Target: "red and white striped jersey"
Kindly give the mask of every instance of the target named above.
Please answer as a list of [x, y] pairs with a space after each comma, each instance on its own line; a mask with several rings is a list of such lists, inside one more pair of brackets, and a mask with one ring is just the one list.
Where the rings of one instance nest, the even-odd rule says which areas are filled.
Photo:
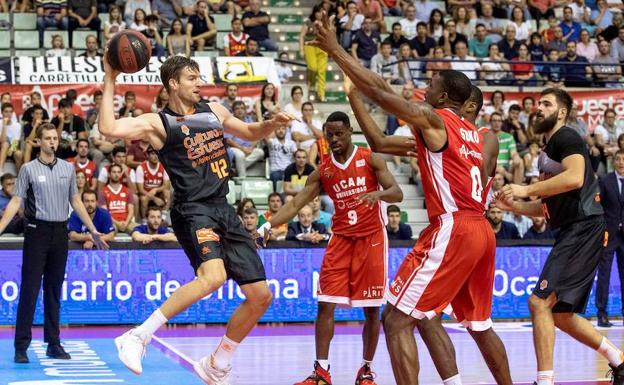
[[439, 152], [433, 152], [427, 149], [421, 135], [415, 135], [417, 142], [418, 161], [429, 219], [434, 218], [446, 213], [452, 213], [458, 211], [472, 211], [480, 214], [484, 213], [486, 195], [483, 190], [481, 178], [481, 171], [483, 160], [483, 142], [479, 133], [473, 124], [459, 116], [449, 109], [438, 109], [434, 111], [443, 119], [447, 134], [447, 146]]
[[169, 181], [169, 177], [166, 172], [162, 164], [163, 163], [158, 162], [156, 167], [153, 171], [150, 167], [148, 161], [145, 161], [139, 165], [136, 170], [136, 184], [143, 184], [146, 191], [162, 186], [165, 181]]

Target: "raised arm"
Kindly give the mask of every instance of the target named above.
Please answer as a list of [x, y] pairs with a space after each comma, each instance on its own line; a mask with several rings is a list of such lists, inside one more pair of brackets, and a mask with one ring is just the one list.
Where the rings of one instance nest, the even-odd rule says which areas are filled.
[[257, 141], [266, 137], [273, 133], [276, 128], [280, 126], [286, 126], [295, 118], [284, 112], [279, 112], [272, 119], [261, 122], [253, 123], [246, 123], [236, 118], [232, 113], [219, 103], [210, 103], [210, 107], [220, 119], [226, 132], [245, 140], [252, 141]]
[[265, 223], [270, 223], [270, 227], [275, 227], [287, 222], [295, 216], [301, 208], [313, 200], [317, 196], [320, 194], [321, 185], [320, 180], [320, 175], [318, 171], [314, 171], [308, 176], [305, 187], [290, 201], [283, 206], [278, 212], [271, 217], [270, 221]]
[[416, 143], [414, 138], [399, 136], [386, 136], [369, 114], [364, 103], [361, 98], [361, 94], [356, 88], [352, 87], [348, 89], [345, 86], [349, 100], [351, 106], [360, 127], [372, 151], [400, 156], [406, 156], [408, 152], [415, 152]]
[[[389, 171], [385, 162], [378, 154], [372, 154], [370, 160], [376, 175], [377, 179], [383, 190], [377, 192], [377, 198], [388, 203], [395, 203], [403, 200], [403, 194], [394, 177]], [[366, 200], [366, 197], [361, 197], [360, 200]]]

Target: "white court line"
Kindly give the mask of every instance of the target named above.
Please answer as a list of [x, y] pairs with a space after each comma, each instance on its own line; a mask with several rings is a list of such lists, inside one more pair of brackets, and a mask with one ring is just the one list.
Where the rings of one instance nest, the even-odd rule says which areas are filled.
[[172, 345], [161, 338], [156, 336], [157, 335], [153, 335], [152, 338], [167, 349], [169, 350], [185, 361], [192, 366], [196, 362], [193, 359]]

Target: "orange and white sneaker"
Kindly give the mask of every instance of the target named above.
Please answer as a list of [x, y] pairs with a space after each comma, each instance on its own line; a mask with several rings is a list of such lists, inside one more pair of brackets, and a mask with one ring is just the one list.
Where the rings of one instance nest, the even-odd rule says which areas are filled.
[[375, 374], [375, 373], [371, 371], [370, 366], [366, 364], [360, 368], [356, 376], [355, 385], [378, 385], [374, 382]]
[[194, 371], [201, 379], [205, 384], [210, 385], [229, 385], [229, 380], [228, 380], [231, 370], [231, 365], [224, 369], [219, 369], [214, 366], [214, 359], [213, 354], [202, 358], [198, 361], [193, 364]]
[[319, 363], [316, 360], [314, 364], [314, 369], [313, 373], [304, 380], [293, 385], [332, 385], [331, 380], [331, 376], [329, 372], [329, 367], [327, 370], [323, 369]]

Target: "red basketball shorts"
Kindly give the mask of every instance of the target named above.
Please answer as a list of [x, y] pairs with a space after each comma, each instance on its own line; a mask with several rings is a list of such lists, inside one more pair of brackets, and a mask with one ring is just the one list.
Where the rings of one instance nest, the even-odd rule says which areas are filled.
[[426, 318], [431, 319], [451, 305], [454, 317], [465, 326], [477, 331], [487, 330], [492, 324], [490, 319], [495, 268], [495, 257], [496, 245], [494, 233], [488, 221], [481, 215], [473, 213], [454, 213], [443, 215], [435, 219], [421, 234], [412, 251], [406, 256], [389, 288], [386, 292], [387, 301], [401, 311], [418, 319]]
[[373, 307], [380, 306], [385, 303], [384, 295], [387, 285], [387, 264], [388, 246], [386, 229], [382, 227], [379, 231], [363, 237], [344, 236], [333, 234], [327, 246], [320, 272], [318, 295], [318, 301], [358, 307]]

